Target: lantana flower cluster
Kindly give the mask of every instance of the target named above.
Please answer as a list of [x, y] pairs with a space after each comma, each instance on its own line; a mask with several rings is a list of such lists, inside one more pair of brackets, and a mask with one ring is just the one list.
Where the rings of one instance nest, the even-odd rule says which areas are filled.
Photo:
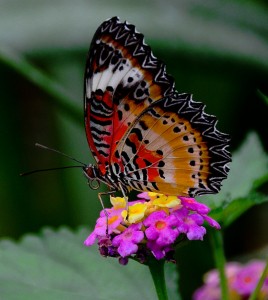
[[126, 264], [129, 257], [133, 257], [141, 262], [145, 262], [148, 257], [153, 255], [158, 260], [165, 258], [167, 260], [173, 260], [174, 245], [183, 239], [194, 240], [202, 240], [207, 231], [203, 225], [205, 221], [211, 226], [220, 230], [220, 225], [208, 215], [210, 209], [204, 204], [198, 202], [193, 198], [170, 196], [149, 192], [140, 193], [137, 200], [126, 203], [125, 199], [120, 197], [110, 197], [112, 208], [102, 210], [98, 219], [94, 230], [83, 243], [87, 246], [91, 246], [97, 241], [99, 248], [100, 254], [104, 256], [118, 257], [120, 263]]
[[[265, 266], [265, 262], [260, 260], [253, 260], [248, 263], [244, 265], [237, 262], [230, 262], [226, 264], [225, 273], [226, 274], [229, 291], [229, 300], [247, 300], [254, 291], [261, 276], [264, 270]], [[219, 278], [218, 271], [214, 269], [210, 271], [204, 275], [204, 285], [195, 291], [193, 296], [193, 300], [220, 300], [221, 298], [220, 280]], [[268, 274], [261, 289], [260, 293], [257, 297], [257, 299], [262, 300], [268, 300]]]

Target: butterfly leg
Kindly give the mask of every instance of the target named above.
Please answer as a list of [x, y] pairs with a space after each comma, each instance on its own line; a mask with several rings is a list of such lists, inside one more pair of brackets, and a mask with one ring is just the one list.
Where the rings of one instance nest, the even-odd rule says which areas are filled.
[[98, 198], [100, 202], [103, 209], [104, 213], [106, 217], [106, 234], [108, 237], [108, 218], [109, 216], [104, 205], [102, 198], [102, 196], [107, 195], [112, 195], [117, 191], [112, 190], [111, 191], [103, 192], [98, 193]]
[[119, 186], [124, 198], [126, 203], [127, 217], [128, 219], [129, 212], [129, 208], [128, 197], [127, 197], [123, 188], [120, 182], [119, 185]]
[[107, 218], [108, 221], [108, 214], [104, 205], [104, 203], [102, 199], [102, 196], [107, 195], [112, 195], [117, 191], [112, 190], [111, 191], [103, 192], [98, 193], [98, 198], [100, 202], [104, 212]]

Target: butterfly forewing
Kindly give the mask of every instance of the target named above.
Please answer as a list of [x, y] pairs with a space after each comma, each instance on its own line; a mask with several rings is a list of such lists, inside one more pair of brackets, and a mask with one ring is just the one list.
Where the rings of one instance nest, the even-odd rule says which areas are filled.
[[104, 22], [97, 31], [92, 41], [87, 62], [85, 76], [85, 123], [88, 142], [101, 171], [105, 173], [105, 167], [111, 160], [115, 151], [116, 146], [135, 119], [139, 115], [154, 101], [160, 99], [166, 95], [170, 95], [174, 90], [174, 83], [173, 78], [166, 74], [165, 65], [153, 56], [150, 47], [145, 44], [143, 35], [137, 32], [134, 26], [127, 23], [122, 23], [116, 17]]

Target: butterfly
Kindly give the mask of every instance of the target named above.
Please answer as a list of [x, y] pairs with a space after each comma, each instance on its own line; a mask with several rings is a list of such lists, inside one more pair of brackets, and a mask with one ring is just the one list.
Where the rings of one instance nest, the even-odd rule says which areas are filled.
[[226, 178], [229, 170], [228, 163], [232, 160], [228, 148], [230, 139], [228, 135], [221, 132], [216, 129], [217, 118], [204, 112], [204, 104], [193, 100], [190, 94], [177, 92], [174, 83], [174, 79], [166, 73], [166, 65], [154, 56], [149, 46], [145, 43], [143, 34], [137, 32], [135, 26], [126, 22], [121, 22], [116, 16], [102, 23], [94, 35], [87, 57], [84, 84], [84, 113], [86, 134], [88, 143], [96, 163], [88, 165], [83, 169], [92, 189], [97, 189], [102, 181], [114, 192], [121, 190], [124, 196], [131, 190], [155, 192], [169, 195], [194, 196], [219, 192], [222, 180]]

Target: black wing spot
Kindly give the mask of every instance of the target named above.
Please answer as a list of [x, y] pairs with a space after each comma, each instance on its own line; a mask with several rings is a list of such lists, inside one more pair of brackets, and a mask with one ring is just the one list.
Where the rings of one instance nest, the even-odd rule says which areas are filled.
[[140, 119], [139, 124], [143, 130], [147, 130], [148, 128], [148, 127], [145, 122], [146, 121], [141, 120]]
[[189, 148], [188, 149], [189, 154], [190, 153], [194, 153], [194, 149], [191, 147]]
[[121, 110], [118, 110], [118, 119], [121, 121], [123, 117], [123, 114]]
[[130, 109], [130, 107], [128, 103], [127, 102], [124, 106], [125, 111], [129, 111]]
[[177, 125], [175, 128], [174, 126], [173, 132], [175, 133], [179, 133], [181, 130]]
[[162, 169], [159, 169], [159, 176], [164, 179], [165, 179], [164, 172]]
[[190, 165], [193, 166], [195, 166], [196, 163], [193, 159], [191, 162], [190, 160]]
[[156, 151], [157, 154], [162, 156], [163, 155], [163, 151], [159, 149], [157, 150]]
[[165, 166], [165, 162], [163, 161], [159, 161], [158, 166], [159, 167], [164, 167]]
[[144, 95], [144, 91], [143, 90], [139, 88], [139, 89], [136, 90], [136, 95], [139, 99], [140, 98]]

